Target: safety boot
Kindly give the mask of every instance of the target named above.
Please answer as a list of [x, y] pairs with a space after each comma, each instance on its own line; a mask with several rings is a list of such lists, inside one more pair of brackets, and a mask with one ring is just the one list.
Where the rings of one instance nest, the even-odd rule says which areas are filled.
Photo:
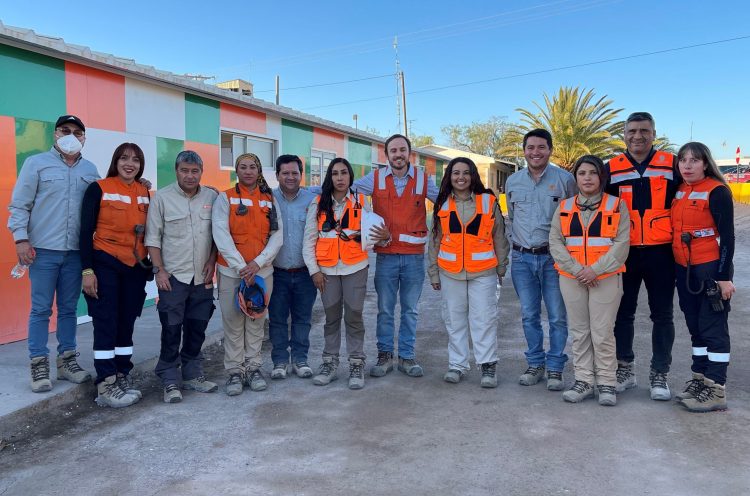
[[376, 364], [371, 367], [370, 372], [370, 376], [375, 377], [381, 377], [385, 375], [393, 370], [393, 352], [384, 352], [380, 351], [378, 355]]
[[31, 359], [30, 368], [31, 366], [31, 388], [33, 392], [46, 392], [52, 390], [52, 384], [50, 378], [50, 366], [48, 356], [43, 356], [41, 357], [35, 357]]
[[324, 356], [323, 361], [318, 371], [317, 375], [314, 376], [312, 380], [313, 384], [322, 386], [327, 385], [331, 382], [337, 380], [337, 370], [339, 362], [337, 357], [329, 356]]
[[69, 350], [60, 355], [57, 356], [57, 376], [58, 380], [66, 380], [78, 384], [91, 380], [91, 374], [80, 367], [76, 359], [79, 355], [75, 350]]
[[350, 370], [349, 377], [349, 381], [348, 385], [349, 389], [362, 389], [365, 383], [364, 378], [364, 360], [360, 359], [352, 358], [349, 361]]
[[675, 395], [675, 399], [679, 402], [689, 398], [695, 398], [700, 391], [704, 385], [704, 374], [692, 372], [692, 380], [686, 382], [686, 386], [683, 391]]
[[725, 410], [727, 407], [726, 392], [725, 385], [716, 384], [713, 380], [704, 377], [703, 387], [694, 398], [687, 398], [681, 402], [690, 412], [707, 412], [717, 410]]
[[118, 372], [116, 376], [116, 380], [121, 389], [127, 393], [136, 396], [139, 400], [142, 398], [142, 394], [140, 390], [133, 388], [132, 383], [130, 376]]
[[139, 398], [135, 394], [130, 394], [123, 390], [118, 382], [116, 374], [107, 377], [101, 382], [97, 384], [97, 397], [95, 401], [98, 405], [103, 407], [120, 408], [130, 406], [137, 402]]
[[632, 362], [618, 361], [618, 365], [616, 371], [616, 377], [617, 381], [616, 388], [616, 393], [621, 393], [628, 389], [637, 387], [636, 377], [634, 371], [634, 363]]

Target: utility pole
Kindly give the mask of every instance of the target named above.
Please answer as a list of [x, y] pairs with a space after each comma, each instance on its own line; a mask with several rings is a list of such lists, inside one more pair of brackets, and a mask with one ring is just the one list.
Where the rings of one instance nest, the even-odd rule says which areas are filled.
[[280, 98], [280, 79], [279, 75], [276, 75], [275, 80], [275, 104], [279, 106]]
[[402, 104], [403, 110], [403, 128], [404, 136], [408, 137], [408, 125], [406, 103], [406, 98], [405, 85], [404, 74], [401, 70], [400, 75]]
[[356, 114], [353, 114], [353, 118], [355, 125], [355, 129], [359, 130], [358, 129], [358, 114], [354, 113]]
[[401, 79], [401, 73], [399, 57], [398, 52], [398, 41], [397, 36], [394, 36], [393, 47], [395, 51], [396, 73], [395, 72], [396, 82], [396, 109], [398, 124], [397, 129], [401, 127], [401, 97], [400, 93], [402, 88]]

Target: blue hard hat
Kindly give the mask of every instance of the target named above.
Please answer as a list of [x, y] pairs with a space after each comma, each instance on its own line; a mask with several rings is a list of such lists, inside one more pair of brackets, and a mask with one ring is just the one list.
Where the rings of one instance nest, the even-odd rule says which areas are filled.
[[243, 278], [240, 283], [237, 296], [236, 303], [238, 309], [249, 317], [256, 318], [263, 316], [266, 312], [268, 301], [266, 286], [264, 278], [256, 275], [252, 284], [247, 284]]

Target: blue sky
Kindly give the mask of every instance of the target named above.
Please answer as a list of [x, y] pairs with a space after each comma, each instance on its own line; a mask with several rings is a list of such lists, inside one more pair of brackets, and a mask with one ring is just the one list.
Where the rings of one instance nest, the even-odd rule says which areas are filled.
[[[45, 1], [23, 2], [0, 0], [0, 21], [124, 57], [168, 71], [215, 76], [217, 81], [240, 77], [254, 82], [257, 97], [273, 100], [274, 77], [281, 76], [281, 104], [353, 126], [352, 114], [359, 114], [359, 128], [369, 127], [385, 135], [398, 130], [394, 77], [382, 77], [359, 82], [299, 90], [285, 88], [382, 76], [395, 72], [394, 35], [399, 37], [399, 59], [405, 75], [410, 133], [435, 135], [437, 142], [446, 142], [439, 129], [445, 124], [468, 124], [495, 115], [518, 121], [517, 107], [529, 108], [563, 86], [580, 86], [612, 99], [624, 118], [631, 111], [648, 110], [656, 117], [657, 131], [679, 145], [692, 138], [707, 143], [718, 158], [732, 158], [738, 144], [750, 156], [750, 38], [637, 58], [432, 91], [438, 87], [504, 77], [740, 37], [750, 35], [750, 3], [739, 1], [708, 2], [687, 0], [521, 0], [466, 2], [345, 1], [313, 2], [184, 2], [133, 1], [122, 3], [83, 1], [67, 3]], [[344, 103], [381, 97], [375, 100]]]

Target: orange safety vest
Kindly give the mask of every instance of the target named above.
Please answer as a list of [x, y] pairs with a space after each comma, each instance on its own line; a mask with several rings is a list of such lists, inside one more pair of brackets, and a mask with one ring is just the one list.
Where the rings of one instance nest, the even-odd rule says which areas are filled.
[[[598, 210], [590, 217], [588, 225], [584, 226], [578, 205], [575, 197], [568, 198], [561, 203], [560, 211], [561, 232], [566, 241], [566, 247], [573, 258], [583, 266], [591, 266], [609, 251], [617, 234], [620, 218], [620, 199], [614, 196], [603, 193]], [[625, 271], [624, 263], [620, 268], [612, 272], [599, 275], [596, 279], [602, 279]], [[566, 277], [575, 278], [575, 276], [562, 270], [556, 263], [555, 266], [560, 274]]]
[[[357, 194], [355, 204], [352, 203], [352, 195], [348, 194], [346, 198], [346, 204], [340, 219], [327, 220], [326, 215], [318, 215], [318, 238], [316, 244], [316, 257], [318, 264], [322, 267], [332, 267], [337, 265], [340, 259], [345, 265], [354, 265], [368, 259], [367, 252], [362, 250], [360, 237], [362, 210], [365, 195]], [[341, 233], [345, 233], [349, 240], [341, 239]], [[357, 235], [357, 240], [352, 239]], [[320, 201], [319, 195], [316, 201]], [[335, 225], [330, 224], [335, 221]], [[327, 226], [323, 225], [328, 222]]]
[[[146, 259], [147, 251], [143, 242], [146, 221], [149, 203], [149, 192], [138, 180], [126, 185], [119, 177], [109, 177], [98, 181], [102, 194], [93, 243], [94, 249], [103, 251], [111, 255], [121, 262], [132, 267], [140, 260]], [[136, 225], [142, 226], [140, 232], [136, 233]]]
[[[238, 182], [234, 187], [225, 191], [229, 204], [229, 230], [235, 245], [246, 263], [253, 260], [260, 254], [267, 244], [270, 234], [270, 215], [273, 205], [273, 199], [271, 194], [261, 193], [257, 186], [252, 192]], [[224, 266], [230, 265], [220, 253], [216, 262]], [[240, 205], [245, 205], [246, 212], [243, 216], [237, 213], [242, 211]]]
[[[609, 160], [610, 172], [610, 184], [619, 186], [619, 196], [629, 208], [631, 224], [630, 238], [631, 246], [656, 245], [670, 243], [672, 239], [672, 232], [670, 216], [670, 204], [671, 199], [667, 197], [669, 184], [674, 180], [673, 170], [674, 156], [670, 153], [662, 151], [657, 151], [652, 158], [641, 176], [625, 154], [621, 154]], [[634, 209], [633, 194], [633, 185], [643, 181], [647, 182], [650, 192], [650, 202], [646, 205], [642, 216], [638, 207]], [[635, 205], [640, 208], [644, 206]]]
[[498, 265], [494, 247], [492, 232], [495, 220], [494, 209], [497, 200], [493, 195], [486, 193], [475, 196], [476, 206], [476, 214], [465, 226], [461, 221], [457, 212], [455, 200], [451, 195], [441, 207], [438, 213], [441, 225], [442, 235], [437, 261], [439, 267], [447, 272], [457, 273], [464, 269], [468, 272], [476, 273], [491, 269]]
[[388, 247], [375, 246], [376, 253], [396, 254], [423, 254], [427, 239], [426, 208], [425, 203], [427, 192], [427, 177], [424, 171], [414, 168], [414, 177], [409, 176], [401, 196], [397, 195], [392, 174], [387, 176], [384, 169], [378, 169], [374, 171], [374, 188], [371, 196], [372, 200], [373, 211], [382, 217], [391, 234], [392, 241]]
[[[675, 261], [682, 266], [701, 264], [714, 261], [719, 259], [719, 248], [717, 227], [709, 208], [709, 198], [711, 193], [715, 188], [724, 186], [721, 182], [712, 178], [706, 178], [690, 186], [685, 183], [681, 184], [672, 203], [673, 240], [672, 244]], [[681, 238], [683, 233], [688, 233], [692, 236], [689, 253], [687, 245]]]

